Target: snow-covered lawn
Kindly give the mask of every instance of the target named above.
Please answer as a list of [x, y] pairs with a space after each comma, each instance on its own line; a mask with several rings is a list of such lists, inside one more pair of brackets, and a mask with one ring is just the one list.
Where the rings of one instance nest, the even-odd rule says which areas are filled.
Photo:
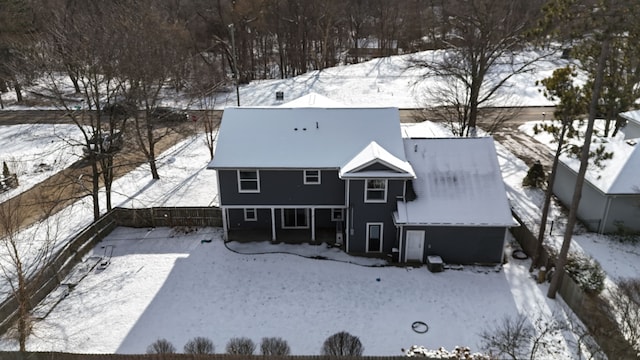
[[[104, 246], [115, 246], [111, 263], [105, 270], [91, 272], [54, 310], [47, 318], [37, 323], [28, 344], [28, 349], [88, 352], [144, 353], [148, 345], [158, 338], [166, 338], [180, 349], [191, 337], [202, 336], [210, 338], [221, 352], [229, 338], [247, 336], [258, 344], [262, 337], [279, 336], [288, 341], [294, 354], [318, 354], [325, 338], [342, 329], [360, 337], [367, 355], [401, 355], [401, 349], [416, 344], [433, 348], [463, 345], [478, 349], [480, 332], [504, 317], [524, 313], [532, 317], [561, 312], [562, 302], [547, 300], [538, 285], [528, 279], [527, 262], [514, 260], [501, 269], [476, 267], [432, 273], [425, 268], [373, 267], [345, 262], [351, 260], [365, 264], [371, 260], [348, 257], [336, 249], [328, 249], [323, 245], [288, 246], [265, 243], [229, 244], [236, 252], [225, 248], [220, 229], [206, 228], [187, 234], [167, 228], [145, 229], [118, 228], [93, 251], [102, 256]], [[410, 325], [418, 319], [430, 325], [427, 334], [414, 333]], [[315, 256], [342, 259], [335, 261], [307, 258]], [[305, 256], [277, 253], [271, 251], [298, 253]]]

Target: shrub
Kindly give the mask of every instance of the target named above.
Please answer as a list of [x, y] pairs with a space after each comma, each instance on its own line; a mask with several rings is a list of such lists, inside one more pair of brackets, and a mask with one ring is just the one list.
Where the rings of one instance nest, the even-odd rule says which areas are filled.
[[150, 354], [172, 354], [176, 352], [176, 350], [172, 343], [167, 340], [163, 338], [157, 340], [153, 343], [147, 347], [147, 353]]
[[286, 340], [278, 337], [274, 337], [266, 338], [266, 337], [262, 339], [261, 346], [261, 351], [262, 355], [281, 355], [286, 356], [290, 355], [290, 348]]
[[521, 185], [531, 187], [541, 188], [545, 185], [546, 177], [542, 164], [537, 160], [530, 168], [527, 173]]
[[243, 336], [242, 338], [234, 338], [230, 339], [226, 346], [226, 350], [227, 354], [242, 355], [252, 355], [257, 347], [252, 340]]
[[187, 342], [184, 347], [184, 353], [189, 354], [212, 354], [216, 351], [213, 343], [210, 339], [203, 337], [195, 337]]
[[331, 356], [362, 356], [364, 348], [358, 337], [344, 331], [342, 331], [328, 337], [325, 341], [322, 348], [322, 355]]
[[604, 288], [605, 273], [598, 262], [591, 258], [582, 255], [570, 254], [568, 257], [565, 269], [568, 274], [585, 292], [597, 294], [601, 292]]

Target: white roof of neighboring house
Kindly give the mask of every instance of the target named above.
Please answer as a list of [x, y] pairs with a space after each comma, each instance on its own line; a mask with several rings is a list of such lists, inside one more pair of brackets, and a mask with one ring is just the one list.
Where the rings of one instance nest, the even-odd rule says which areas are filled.
[[515, 226], [512, 216], [493, 139], [489, 137], [479, 138], [440, 138], [404, 139], [405, 153], [415, 172], [417, 177], [413, 182], [413, 188], [417, 196], [416, 200], [405, 202], [398, 202], [398, 211], [394, 214], [396, 223], [401, 224], [451, 226]]
[[[613, 153], [613, 159], [604, 160], [602, 169], [591, 162], [585, 176], [586, 180], [604, 193], [613, 195], [618, 194], [640, 194], [640, 139], [624, 139], [620, 136], [613, 138], [609, 138], [601, 144], [605, 146], [605, 152]], [[579, 159], [563, 155], [561, 158], [562, 162], [577, 173], [579, 169], [580, 163]], [[602, 143], [598, 143], [593, 146], [598, 146]]]
[[640, 110], [632, 110], [634, 111], [629, 111], [621, 113], [618, 115], [624, 118], [628, 121], [634, 122], [638, 124], [640, 124]]
[[340, 168], [348, 163], [374, 141], [387, 153], [401, 162], [406, 161], [400, 127], [398, 108], [314, 108], [268, 107], [229, 107], [224, 110], [214, 158], [208, 166], [211, 168]]
[[333, 108], [348, 107], [343, 104], [338, 102], [316, 93], [313, 92], [278, 106], [283, 107], [312, 107]]

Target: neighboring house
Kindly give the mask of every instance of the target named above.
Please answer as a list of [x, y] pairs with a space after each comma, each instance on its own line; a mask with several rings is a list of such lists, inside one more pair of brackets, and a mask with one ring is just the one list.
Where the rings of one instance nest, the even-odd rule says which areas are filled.
[[630, 111], [618, 114], [620, 117], [625, 120], [625, 124], [621, 130], [625, 135], [625, 139], [633, 139], [640, 138], [640, 110], [633, 110], [635, 111]]
[[[605, 144], [605, 151], [613, 153], [613, 159], [605, 160], [602, 168], [590, 164], [586, 174], [577, 216], [589, 229], [600, 233], [631, 232], [640, 232], [640, 151], [638, 143], [640, 139], [609, 138]], [[579, 164], [579, 160], [563, 156], [559, 164], [553, 189], [556, 196], [569, 208], [574, 191]]]
[[289, 242], [338, 243], [347, 253], [386, 257], [402, 262], [409, 261], [424, 262], [427, 255], [440, 255], [446, 263], [497, 263], [502, 261], [506, 229], [513, 224], [492, 138], [460, 139], [402, 139], [398, 108], [230, 107], [224, 111], [214, 159], [208, 167], [217, 171], [225, 240], [265, 240]]

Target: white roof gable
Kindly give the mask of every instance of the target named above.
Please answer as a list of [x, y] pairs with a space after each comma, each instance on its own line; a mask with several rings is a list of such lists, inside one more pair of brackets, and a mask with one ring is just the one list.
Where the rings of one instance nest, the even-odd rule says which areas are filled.
[[[411, 166], [407, 161], [401, 160], [391, 154], [374, 141], [368, 145], [346, 164], [341, 168], [340, 177], [345, 178], [367, 177], [404, 178], [414, 178], [415, 174]], [[366, 168], [375, 164], [379, 164], [389, 170], [366, 170]]]
[[357, 154], [374, 141], [391, 155], [401, 161], [406, 161], [401, 134], [398, 108], [296, 108], [274, 107], [232, 107], [224, 110], [214, 160], [209, 164], [209, 168], [332, 168], [337, 169], [346, 164]]
[[343, 104], [313, 92], [308, 94], [283, 104], [279, 107], [322, 107], [327, 108], [348, 107]]
[[417, 177], [413, 182], [413, 187], [417, 197], [414, 201], [398, 202], [398, 210], [395, 215], [397, 223], [408, 224], [482, 226], [509, 226], [514, 225], [493, 139], [489, 137], [482, 138], [448, 138], [404, 139], [405, 151], [408, 160], [414, 168]]

